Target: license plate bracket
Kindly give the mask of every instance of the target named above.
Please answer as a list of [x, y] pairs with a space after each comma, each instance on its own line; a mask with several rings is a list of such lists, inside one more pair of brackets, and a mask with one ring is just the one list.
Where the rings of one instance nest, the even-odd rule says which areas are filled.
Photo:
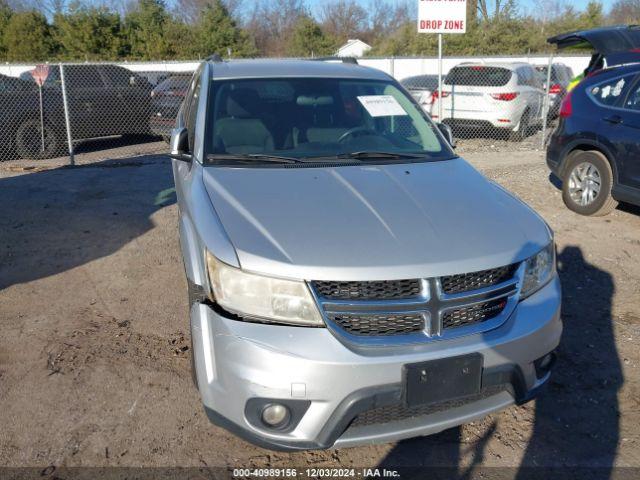
[[403, 369], [404, 383], [404, 393], [405, 401], [408, 406], [413, 406], [437, 403], [479, 393], [481, 388], [481, 381], [483, 365], [483, 356], [478, 353], [464, 355], [405, 365]]

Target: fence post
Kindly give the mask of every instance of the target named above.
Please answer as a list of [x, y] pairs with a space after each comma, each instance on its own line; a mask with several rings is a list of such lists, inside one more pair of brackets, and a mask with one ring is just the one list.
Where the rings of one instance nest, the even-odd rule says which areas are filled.
[[72, 138], [70, 117], [69, 110], [68, 102], [66, 85], [64, 71], [64, 66], [61, 62], [59, 65], [61, 85], [62, 91], [64, 111], [65, 117], [65, 122], [67, 137], [69, 157], [69, 165], [75, 165], [74, 157], [73, 144]]
[[[438, 109], [438, 122], [443, 122], [442, 105], [443, 92], [442, 75], [442, 33], [438, 33], [438, 92], [439, 96]], [[452, 98], [451, 115], [453, 117], [453, 100]]]
[[395, 78], [395, 58], [393, 57], [391, 57], [390, 62], [390, 72], [391, 76]]
[[546, 82], [545, 93], [543, 104], [543, 121], [542, 130], [541, 149], [544, 155], [545, 148], [546, 144], [547, 128], [547, 123], [549, 107], [549, 96], [551, 77], [551, 73], [553, 61], [553, 53], [551, 53], [549, 57]]

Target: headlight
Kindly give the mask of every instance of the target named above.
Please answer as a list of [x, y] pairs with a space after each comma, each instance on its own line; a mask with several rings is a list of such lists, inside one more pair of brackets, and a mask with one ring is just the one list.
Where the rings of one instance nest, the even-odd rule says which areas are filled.
[[207, 263], [209, 275], [215, 301], [224, 308], [239, 315], [281, 323], [320, 326], [324, 324], [313, 298], [305, 282], [279, 279], [248, 273], [223, 263], [207, 252]]
[[528, 297], [546, 285], [553, 277], [556, 272], [555, 245], [553, 241], [548, 245], [536, 254], [526, 260], [525, 267], [523, 285], [521, 291], [521, 299]]

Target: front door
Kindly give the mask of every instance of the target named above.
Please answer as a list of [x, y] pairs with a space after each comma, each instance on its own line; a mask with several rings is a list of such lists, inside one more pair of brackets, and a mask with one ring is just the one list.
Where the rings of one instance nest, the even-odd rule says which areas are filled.
[[636, 188], [640, 189], [640, 75], [638, 75], [622, 106], [622, 119], [619, 137], [621, 145], [621, 151], [623, 154], [620, 176], [620, 182]]

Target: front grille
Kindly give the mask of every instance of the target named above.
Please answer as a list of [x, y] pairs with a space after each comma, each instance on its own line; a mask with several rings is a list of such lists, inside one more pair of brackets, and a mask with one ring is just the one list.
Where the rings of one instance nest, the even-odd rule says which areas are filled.
[[315, 281], [311, 283], [313, 287], [319, 295], [327, 299], [336, 300], [386, 300], [405, 299], [417, 297], [421, 294], [421, 282], [417, 279], [412, 279], [408, 280], [380, 281]]
[[407, 334], [421, 331], [425, 328], [423, 315], [419, 314], [411, 313], [409, 314], [335, 314], [329, 315], [329, 318], [343, 329], [353, 335], [364, 336], [383, 336]]
[[443, 329], [454, 328], [479, 323], [495, 317], [501, 313], [506, 305], [506, 300], [501, 299], [491, 301], [473, 305], [457, 309], [447, 311], [443, 314], [442, 321], [442, 325]]
[[[464, 274], [405, 280], [379, 281], [311, 281], [310, 286], [314, 293], [328, 325], [337, 336], [354, 336], [345, 340], [359, 344], [375, 346], [386, 345], [398, 345], [418, 340], [423, 336], [425, 341], [440, 338], [453, 338], [460, 335], [495, 328], [510, 314], [516, 304], [513, 300], [518, 292], [517, 264]], [[457, 329], [464, 326], [471, 328]], [[487, 290], [479, 292], [483, 287]]]
[[479, 393], [461, 398], [438, 403], [409, 407], [402, 404], [398, 404], [380, 407], [366, 411], [358, 415], [352, 422], [349, 428], [384, 424], [409, 419], [409, 418], [420, 417], [455, 408], [493, 396], [500, 393], [505, 390], [505, 385], [497, 385], [484, 388]]
[[446, 294], [453, 294], [465, 292], [495, 285], [512, 279], [517, 269], [518, 264], [514, 264], [506, 266], [469, 273], [441, 277], [441, 285], [442, 291]]

